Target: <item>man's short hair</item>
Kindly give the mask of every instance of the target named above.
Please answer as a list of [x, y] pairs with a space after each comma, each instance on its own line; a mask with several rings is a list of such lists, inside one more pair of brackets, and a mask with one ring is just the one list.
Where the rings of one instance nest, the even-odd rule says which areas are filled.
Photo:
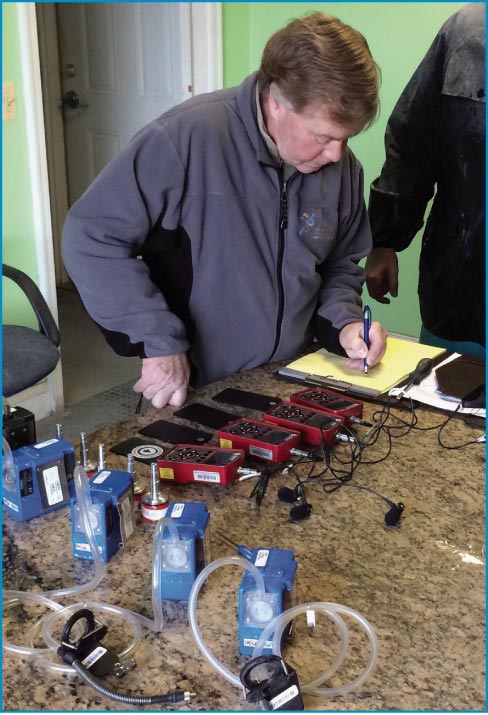
[[334, 121], [350, 126], [367, 127], [376, 119], [379, 107], [379, 70], [371, 55], [368, 45], [362, 34], [334, 17], [317, 12], [300, 19], [295, 19], [271, 36], [265, 47], [258, 75], [259, 87], [262, 94], [267, 93], [272, 83], [276, 85], [282, 98], [288, 101], [294, 111], [298, 113], [308, 106], [326, 104], [329, 116]]

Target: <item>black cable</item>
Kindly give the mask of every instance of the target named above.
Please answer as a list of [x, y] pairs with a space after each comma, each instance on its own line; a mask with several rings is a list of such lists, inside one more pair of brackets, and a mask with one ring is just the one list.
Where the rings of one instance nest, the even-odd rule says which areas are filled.
[[133, 696], [121, 694], [111, 690], [100, 683], [98, 679], [91, 675], [78, 659], [74, 659], [71, 664], [78, 674], [90, 685], [101, 694], [114, 700], [128, 704], [139, 705], [150, 705], [160, 703], [173, 704], [190, 700], [190, 692], [179, 690], [166, 694], [154, 696]]
[[[108, 631], [107, 626], [103, 625], [96, 621], [93, 612], [85, 607], [73, 613], [64, 626], [61, 639], [61, 644], [57, 651], [58, 654], [66, 664], [71, 665], [81, 677], [99, 693], [114, 700], [134, 705], [150, 705], [160, 703], [172, 704], [190, 700], [191, 692], [180, 690], [165, 694], [153, 696], [134, 696], [118, 693], [106, 687], [93, 675], [89, 672], [80, 659], [86, 659], [96, 648]], [[80, 621], [84, 622], [84, 629], [80, 638], [75, 642], [70, 641], [71, 629]], [[113, 666], [122, 664], [111, 660], [102, 674], [116, 673]], [[110, 652], [108, 648], [104, 648], [104, 653], [101, 658], [107, 656]]]
[[255, 498], [256, 504], [259, 508], [263, 500], [268, 488], [270, 478], [281, 468], [283, 468], [283, 463], [277, 463], [272, 466], [268, 465], [262, 470], [260, 478], [258, 477], [248, 498]]
[[442, 442], [441, 436], [443, 431], [446, 426], [459, 410], [462, 406], [462, 403], [459, 403], [455, 410], [451, 413], [441, 426], [437, 435], [438, 444], [445, 449], [452, 450], [460, 449], [467, 446], [474, 444], [481, 444], [477, 440], [473, 440], [457, 445], [447, 445]]
[[143, 394], [141, 393], [136, 407], [135, 410], [135, 414], [139, 414], [141, 410], [143, 397]]

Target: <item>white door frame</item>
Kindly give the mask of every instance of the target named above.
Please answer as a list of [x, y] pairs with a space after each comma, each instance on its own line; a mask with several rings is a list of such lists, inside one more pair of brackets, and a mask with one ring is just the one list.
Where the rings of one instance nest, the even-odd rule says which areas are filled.
[[[21, 65], [22, 69], [28, 151], [28, 162], [32, 191], [33, 222], [37, 263], [38, 285], [57, 323], [58, 318], [52, 234], [49, 188], [39, 55], [36, 20], [34, 3], [17, 2]], [[15, 401], [29, 407], [39, 419], [64, 405], [61, 360], [57, 367], [45, 381], [21, 393]]]
[[[27, 123], [29, 169], [32, 183], [34, 224], [39, 283], [40, 288], [56, 320], [58, 319], [56, 291], [55, 260], [58, 268], [58, 275], [63, 276], [62, 263], [57, 251], [53, 250], [53, 230], [60, 233], [68, 205], [64, 137], [59, 107], [61, 99], [61, 87], [57, 46], [54, 7], [52, 3], [38, 4], [41, 11], [39, 28], [36, 17], [36, 2], [17, 2], [21, 55]], [[191, 31], [193, 76], [192, 81], [193, 95], [223, 88], [222, 8], [220, 2], [189, 2]], [[47, 414], [63, 405], [63, 393], [61, 364], [47, 380], [48, 388], [46, 398]], [[40, 54], [37, 32], [38, 28], [44, 40], [40, 43], [43, 54], [43, 80], [41, 85]], [[43, 100], [50, 133], [47, 145], [44, 125]], [[50, 195], [49, 182], [52, 188]]]

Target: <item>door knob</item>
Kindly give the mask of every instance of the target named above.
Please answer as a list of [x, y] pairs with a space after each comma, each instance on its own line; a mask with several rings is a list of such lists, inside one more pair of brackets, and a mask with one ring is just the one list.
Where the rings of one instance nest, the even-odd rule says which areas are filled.
[[77, 92], [73, 90], [70, 91], [67, 91], [64, 95], [62, 99], [62, 103], [63, 107], [67, 107], [71, 109], [86, 108], [90, 105], [80, 103], [79, 96]]

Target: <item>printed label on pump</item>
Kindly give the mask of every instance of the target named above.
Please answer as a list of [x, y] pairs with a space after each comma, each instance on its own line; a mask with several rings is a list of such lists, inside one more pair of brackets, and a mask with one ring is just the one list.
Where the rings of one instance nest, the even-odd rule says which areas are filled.
[[59, 476], [59, 471], [57, 466], [54, 466], [43, 470], [43, 478], [49, 507], [62, 501], [63, 501], [63, 495], [62, 488]]
[[179, 503], [175, 503], [177, 504], [174, 504], [170, 515], [172, 519], [173, 518], [179, 518], [183, 515], [184, 509], [184, 504]]
[[106, 649], [101, 646], [97, 646], [82, 662], [83, 666], [88, 669], [98, 661], [101, 657], [107, 653], [107, 649]]
[[217, 472], [201, 471], [193, 470], [193, 476], [195, 481], [202, 481], [207, 482], [220, 483], [221, 479], [220, 478], [220, 474]]
[[225, 448], [232, 448], [232, 441], [229, 439], [219, 438], [220, 447]]
[[258, 566], [264, 567], [266, 565], [269, 555], [269, 550], [265, 549], [260, 549], [257, 554], [255, 562], [255, 565]]
[[53, 438], [44, 442], [33, 445], [35, 449], [41, 449], [45, 447], [50, 445], [55, 444], [58, 442], [58, 439]]
[[270, 700], [269, 703], [274, 711], [300, 694], [296, 685], [293, 685], [281, 693]]
[[256, 445], [249, 445], [249, 454], [260, 457], [265, 459], [272, 460], [273, 452], [270, 450], [255, 446]]
[[[243, 640], [244, 646], [254, 648], [258, 642], [257, 639], [249, 638], [244, 638]], [[263, 648], [270, 649], [272, 648], [273, 644], [272, 640], [267, 640], [264, 645]]]
[[90, 548], [89, 544], [82, 543], [78, 543], [75, 545], [75, 549], [80, 551], [91, 552], [91, 548]]
[[15, 504], [6, 498], [4, 496], [3, 501], [3, 503], [8, 507], [13, 510], [17, 512], [19, 512], [19, 506]]
[[111, 472], [106, 470], [101, 472], [92, 480], [94, 484], [100, 484], [102, 483], [110, 476]]

